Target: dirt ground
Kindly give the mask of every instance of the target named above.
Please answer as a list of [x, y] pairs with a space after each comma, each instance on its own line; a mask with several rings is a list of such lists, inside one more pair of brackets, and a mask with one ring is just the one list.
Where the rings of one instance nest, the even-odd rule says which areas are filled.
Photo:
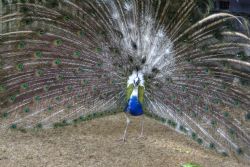
[[145, 123], [145, 132], [146, 138], [142, 140], [136, 140], [140, 126], [139, 120], [135, 119], [128, 130], [128, 141], [125, 143], [115, 141], [122, 136], [125, 124], [125, 119], [122, 113], [117, 115], [101, 118], [87, 122], [80, 123], [76, 126], [70, 126], [62, 128], [42, 130], [37, 131], [31, 130], [25, 133], [17, 131], [9, 130], [6, 132], [0, 132], [0, 166], [5, 167], [92, 167], [110, 166], [119, 167], [178, 167], [187, 162], [195, 162], [205, 167], [243, 167], [245, 166], [234, 159], [229, 157], [224, 157], [212, 151], [203, 148], [189, 138], [177, 133], [153, 120], [146, 118]]

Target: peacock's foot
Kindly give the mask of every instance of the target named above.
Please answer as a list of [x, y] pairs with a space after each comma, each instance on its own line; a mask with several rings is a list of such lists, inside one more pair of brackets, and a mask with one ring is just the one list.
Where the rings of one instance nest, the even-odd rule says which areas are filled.
[[146, 140], [146, 136], [142, 135], [138, 135], [140, 136], [136, 137], [136, 140]]
[[122, 142], [124, 143], [128, 140], [127, 139], [123, 137], [118, 139], [117, 138], [116, 142]]

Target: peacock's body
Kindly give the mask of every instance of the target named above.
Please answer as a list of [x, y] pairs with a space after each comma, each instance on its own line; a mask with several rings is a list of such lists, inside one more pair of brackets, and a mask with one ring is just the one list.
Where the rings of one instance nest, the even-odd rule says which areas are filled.
[[[109, 112], [122, 110], [125, 105], [125, 112], [134, 115], [145, 114], [154, 118], [180, 132], [190, 136], [200, 144], [220, 152], [224, 155], [234, 155], [245, 160], [250, 160], [250, 91], [250, 60], [249, 56], [250, 42], [248, 27], [248, 22], [243, 18], [227, 13], [209, 13], [213, 2], [208, 0], [63, 0], [1, 0], [0, 49], [0, 124], [1, 128], [14, 128], [47, 127], [63, 125], [104, 115]], [[137, 79], [130, 82], [129, 76], [133, 76], [133, 71], [139, 71]]]
[[126, 101], [127, 99], [127, 104], [125, 110], [125, 112], [130, 114], [133, 116], [138, 116], [143, 115], [143, 108], [144, 94], [144, 90], [145, 88], [143, 78], [143, 74], [139, 72], [133, 72], [133, 74], [129, 77], [127, 85], [127, 89], [126, 94], [127, 96]]

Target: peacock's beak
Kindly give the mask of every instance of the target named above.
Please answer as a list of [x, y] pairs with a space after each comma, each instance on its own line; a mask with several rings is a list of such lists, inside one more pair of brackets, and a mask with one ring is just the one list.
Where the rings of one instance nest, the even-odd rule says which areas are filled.
[[136, 86], [138, 86], [140, 82], [139, 80], [136, 82]]

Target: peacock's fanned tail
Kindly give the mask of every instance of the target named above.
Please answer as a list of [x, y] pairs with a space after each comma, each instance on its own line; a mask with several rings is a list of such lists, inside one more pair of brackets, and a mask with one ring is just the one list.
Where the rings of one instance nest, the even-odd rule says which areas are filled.
[[2, 0], [0, 14], [0, 114], [0, 124], [1, 128], [36, 127], [47, 127], [90, 119], [120, 108], [124, 107], [126, 85], [128, 77], [134, 69], [139, 69], [144, 73], [145, 87], [145, 107], [147, 111], [146, 115], [153, 117], [176, 130], [189, 136], [200, 144], [220, 152], [224, 155], [233, 155], [249, 161], [250, 157], [250, 59], [250, 51], [249, 24], [244, 18], [227, 13], [211, 13], [213, 0], [65, 0]]

